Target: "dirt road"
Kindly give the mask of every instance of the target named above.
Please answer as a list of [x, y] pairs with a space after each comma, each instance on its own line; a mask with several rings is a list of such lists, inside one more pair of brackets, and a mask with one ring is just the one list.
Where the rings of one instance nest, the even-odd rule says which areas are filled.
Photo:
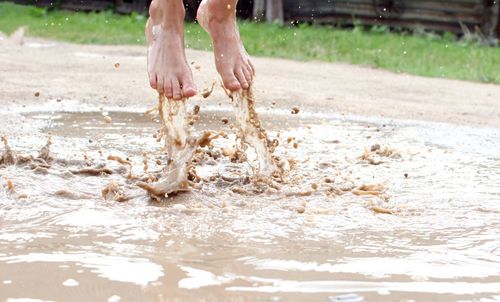
[[[5, 135], [18, 160], [0, 143], [0, 300], [64, 301], [70, 297], [73, 301], [495, 301], [500, 294], [499, 238], [500, 176], [497, 172], [500, 161], [500, 86], [408, 76], [344, 64], [304, 63], [255, 57], [258, 74], [256, 89], [260, 118], [270, 138], [281, 141], [274, 154], [287, 160], [291, 167], [283, 182], [267, 187], [268, 182], [253, 181], [252, 150], [247, 151], [249, 161], [235, 159], [224, 150], [235, 152], [236, 130], [232, 126], [233, 111], [220, 87], [205, 101], [193, 100], [202, 110], [192, 134], [226, 132], [196, 156], [196, 183], [188, 193], [171, 196], [164, 202], [153, 202], [136, 180], [163, 174], [167, 156], [154, 135], [160, 126], [142, 113], [158, 101], [154, 92], [147, 86], [145, 47], [111, 46], [83, 46], [29, 39], [22, 45], [0, 40], [0, 136]], [[201, 90], [217, 77], [210, 52], [188, 51], [197, 84]], [[289, 112], [294, 105], [300, 105], [299, 115]], [[450, 123], [409, 122], [405, 120], [424, 120]]]
[[[277, 108], [289, 109], [296, 104], [311, 112], [333, 112], [369, 116], [432, 121], [479, 126], [500, 127], [500, 86], [442, 79], [425, 78], [341, 63], [303, 62], [264, 58], [254, 58], [258, 73], [255, 87], [258, 100], [265, 106], [276, 100]], [[92, 104], [100, 104], [143, 107], [155, 103], [155, 94], [147, 85], [145, 47], [133, 46], [108, 46], [78, 45], [27, 38], [22, 46], [3, 39], [0, 43], [0, 100], [6, 107], [10, 103], [40, 103], [52, 99], [73, 99]], [[212, 80], [217, 78], [211, 52], [187, 50], [188, 61], [193, 62], [195, 80], [200, 90], [208, 86]], [[227, 100], [219, 88], [215, 93], [223, 101]], [[37, 98], [35, 92], [41, 93]]]

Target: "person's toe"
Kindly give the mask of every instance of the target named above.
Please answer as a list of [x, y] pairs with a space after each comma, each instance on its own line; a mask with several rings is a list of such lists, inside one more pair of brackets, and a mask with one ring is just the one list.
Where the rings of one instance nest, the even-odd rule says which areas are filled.
[[182, 95], [181, 86], [178, 80], [176, 79], [174, 80], [172, 80], [172, 84], [173, 98], [175, 100], [182, 100]]
[[247, 82], [249, 86], [251, 86], [253, 82], [253, 78], [252, 71], [251, 71], [249, 66], [242, 67], [244, 75]]
[[245, 74], [243, 68], [237, 68], [235, 71], [236, 78], [237, 78], [240, 84], [243, 89], [248, 89], [249, 87], [249, 85], [246, 79]]
[[166, 98], [171, 99], [173, 98], [172, 83], [170, 79], [168, 78], [166, 78], [163, 83], [164, 89], [164, 94]]
[[193, 82], [192, 78], [186, 77], [188, 78], [184, 78], [182, 82], [182, 93], [185, 98], [194, 97], [192, 96], [196, 95], [196, 88]]
[[227, 89], [231, 91], [236, 91], [241, 89], [241, 86], [239, 81], [236, 77], [235, 74], [229, 71], [227, 71], [221, 75], [223, 80], [224, 86]]
[[251, 60], [249, 58], [247, 62], [249, 68], [250, 68], [252, 75], [253, 76], [255, 76], [256, 72], [256, 70]]
[[163, 94], [165, 89], [164, 84], [164, 78], [159, 75], [157, 75], [156, 78], [156, 91], [157, 89], [158, 93]]
[[151, 88], [152, 88], [156, 90], [157, 88], [157, 78], [155, 73], [149, 73], [149, 81]]

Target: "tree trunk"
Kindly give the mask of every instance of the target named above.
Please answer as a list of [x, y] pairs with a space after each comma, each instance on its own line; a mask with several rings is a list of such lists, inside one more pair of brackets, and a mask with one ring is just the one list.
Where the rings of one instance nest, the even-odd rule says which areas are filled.
[[283, 5], [282, 0], [267, 0], [266, 3], [266, 20], [269, 21], [277, 21], [281, 23], [285, 22], [284, 21], [283, 10]]
[[260, 21], [263, 19], [265, 10], [265, 0], [254, 0], [253, 3], [253, 16], [254, 20], [259, 21]]

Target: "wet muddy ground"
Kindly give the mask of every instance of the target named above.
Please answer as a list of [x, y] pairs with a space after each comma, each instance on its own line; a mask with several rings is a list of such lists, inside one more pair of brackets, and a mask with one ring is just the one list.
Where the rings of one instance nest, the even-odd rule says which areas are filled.
[[[302, 110], [260, 108], [261, 119], [270, 137], [281, 140], [275, 153], [293, 165], [286, 182], [277, 188], [251, 185], [252, 167], [245, 161], [232, 160], [223, 153], [234, 146], [233, 112], [227, 107], [202, 104], [197, 130], [224, 131], [228, 136], [216, 139], [196, 168], [200, 181], [191, 190], [160, 202], [153, 200], [129, 178], [130, 172], [137, 178], [162, 168], [161, 144], [152, 136], [160, 126], [138, 110], [92, 107], [73, 102], [54, 100], [43, 109], [36, 106], [10, 108], [5, 130], [10, 148], [19, 154], [30, 154], [35, 158], [47, 141], [48, 131], [52, 134], [50, 150], [51, 165], [5, 164], [0, 167], [0, 300], [28, 298], [43, 300], [107, 301], [500, 301], [500, 153], [500, 131], [496, 128], [473, 128], [434, 123], [362, 118], [358, 116], [312, 114]], [[80, 171], [95, 167], [107, 168], [94, 176]], [[113, 182], [118, 189], [104, 196], [101, 191]], [[131, 165], [110, 160], [109, 156], [126, 160]], [[116, 192], [127, 198], [116, 200]], [[148, 152], [146, 173], [144, 152]]]

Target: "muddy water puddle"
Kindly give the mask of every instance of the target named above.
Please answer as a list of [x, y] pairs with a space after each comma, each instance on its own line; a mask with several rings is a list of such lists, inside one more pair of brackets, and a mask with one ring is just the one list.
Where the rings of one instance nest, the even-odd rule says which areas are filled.
[[[270, 136], [281, 140], [276, 153], [291, 162], [292, 168], [282, 187], [272, 189], [248, 185], [253, 170], [247, 161], [232, 160], [220, 150], [234, 147], [232, 111], [202, 107], [197, 131], [209, 130], [225, 132], [200, 159], [197, 171], [200, 181], [189, 192], [170, 197], [167, 201], [155, 202], [127, 176], [131, 174], [138, 178], [161, 168], [161, 145], [153, 136], [159, 125], [140, 113], [113, 111], [57, 112], [24, 112], [23, 127], [33, 127], [32, 135], [8, 137], [10, 147], [18, 153], [38, 155], [37, 149], [45, 145], [48, 131], [52, 133], [51, 157], [56, 160], [45, 170], [28, 165], [5, 165], [0, 168], [0, 299], [25, 298], [54, 301], [72, 300], [139, 301], [450, 301], [500, 301], [500, 133], [499, 129], [481, 129], [444, 125], [338, 116], [261, 112], [261, 119]], [[101, 191], [113, 181], [127, 200], [105, 199]], [[106, 167], [111, 172], [94, 175], [74, 173], [86, 167]], [[110, 155], [126, 160], [130, 165], [107, 159]]]

